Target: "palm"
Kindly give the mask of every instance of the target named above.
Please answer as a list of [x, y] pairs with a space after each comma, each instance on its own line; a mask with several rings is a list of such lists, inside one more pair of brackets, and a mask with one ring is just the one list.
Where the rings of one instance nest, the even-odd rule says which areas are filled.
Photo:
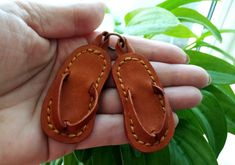
[[[65, 55], [75, 48], [72, 46], [75, 39], [66, 40], [49, 40], [41, 37], [32, 29], [22, 22], [12, 17], [9, 25], [4, 25], [7, 29], [10, 27], [15, 30], [15, 34], [9, 31], [0, 33], [1, 38], [6, 38], [7, 43], [3, 43], [8, 47], [1, 47], [2, 52], [10, 52], [6, 55], [2, 54], [0, 55], [1, 61], [1, 69], [7, 74], [1, 74], [0, 79], [1, 84], [0, 91], [0, 106], [1, 104], [0, 119], [1, 123], [0, 128], [1, 135], [0, 140], [2, 146], [0, 148], [5, 148], [4, 153], [11, 153], [18, 156], [20, 159], [20, 154], [27, 153], [29, 161], [40, 159], [43, 160], [47, 159], [47, 153], [49, 148], [54, 147], [43, 133], [40, 126], [40, 112], [42, 101], [46, 92], [46, 88], [52, 79], [57, 69]], [[24, 160], [17, 159], [21, 162], [24, 162]], [[41, 154], [43, 158], [37, 157]], [[77, 43], [80, 39], [76, 38]]]

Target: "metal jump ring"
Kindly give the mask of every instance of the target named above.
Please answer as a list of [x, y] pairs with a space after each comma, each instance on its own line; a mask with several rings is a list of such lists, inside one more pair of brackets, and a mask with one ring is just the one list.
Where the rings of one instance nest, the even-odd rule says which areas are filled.
[[[104, 36], [104, 41], [110, 38], [110, 36], [116, 36], [120, 39], [118, 39], [118, 43], [123, 49], [125, 46], [125, 39], [120, 35], [116, 33], [105, 33]], [[115, 51], [115, 48], [108, 46], [109, 49], [113, 51]]]

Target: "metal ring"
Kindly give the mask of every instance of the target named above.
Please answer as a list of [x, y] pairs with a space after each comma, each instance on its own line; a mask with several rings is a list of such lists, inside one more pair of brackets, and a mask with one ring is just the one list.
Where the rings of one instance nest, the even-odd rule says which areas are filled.
[[[104, 36], [104, 41], [110, 38], [110, 36], [117, 36], [119, 38], [118, 41], [121, 47], [124, 48], [125, 46], [125, 39], [120, 35], [116, 33], [105, 33]], [[115, 51], [115, 48], [109, 46], [108, 48], [113, 51]]]

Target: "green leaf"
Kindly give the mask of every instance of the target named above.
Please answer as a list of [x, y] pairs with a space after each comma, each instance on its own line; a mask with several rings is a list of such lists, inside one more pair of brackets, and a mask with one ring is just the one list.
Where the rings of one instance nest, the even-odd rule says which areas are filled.
[[93, 148], [92, 151], [92, 155], [91, 160], [92, 158], [92, 164], [95, 165], [117, 165], [115, 161], [114, 156], [112, 150], [112, 146], [105, 146], [107, 147], [103, 147]]
[[209, 143], [214, 151], [216, 156], [218, 156], [223, 147], [226, 140], [227, 134], [227, 125], [225, 117], [225, 113], [220, 105], [218, 100], [213, 94], [206, 91], [203, 91], [203, 99], [202, 101], [197, 107], [190, 110], [181, 111], [177, 112], [178, 115], [180, 119], [187, 120], [192, 125], [193, 125], [199, 132], [200, 130], [202, 137], [205, 133]]
[[165, 148], [157, 152], [151, 153], [149, 153], [145, 154], [146, 165], [170, 165], [170, 154], [169, 149], [170, 148], [166, 147]]
[[235, 94], [233, 90], [230, 85], [213, 85], [216, 87], [225, 93], [227, 93], [225, 94], [229, 96], [227, 97], [231, 97], [231, 100], [232, 98], [235, 102]]
[[171, 155], [170, 160], [170, 165], [178, 165], [176, 164], [183, 165], [191, 165], [190, 162], [191, 161], [189, 157], [188, 155], [187, 157], [187, 153], [183, 153], [185, 152], [179, 145], [174, 138], [170, 141], [169, 147], [170, 155]]
[[62, 165], [63, 163], [63, 157], [60, 158], [50, 162], [40, 164], [43, 165]]
[[[89, 159], [86, 163], [83, 164], [85, 165], [93, 165], [92, 160], [93, 159]], [[95, 164], [94, 163], [94, 165], [95, 165]]]
[[[65, 165], [65, 163], [63, 163], [63, 159], [61, 158], [62, 159], [58, 159], [55, 161], [55, 165], [63, 165], [61, 164]], [[75, 160], [77, 159], [75, 158], [74, 158]], [[75, 161], [74, 160], [74, 162], [75, 162]]]
[[182, 38], [197, 38], [197, 35], [195, 34], [188, 28], [182, 24], [178, 24], [180, 25], [167, 29], [164, 33], [164, 34], [175, 37]]
[[167, 0], [157, 5], [159, 7], [166, 8], [164, 9], [171, 10], [183, 5], [195, 2], [199, 2], [204, 0]]
[[212, 79], [212, 83], [217, 84], [230, 84], [235, 83], [235, 67], [232, 65], [221, 59], [214, 56], [212, 56], [208, 54], [196, 51], [188, 50], [185, 52], [189, 55], [190, 59], [190, 63], [196, 65], [200, 66], [207, 70], [210, 75]]
[[171, 165], [201, 165], [209, 164], [212, 165], [217, 165], [216, 157], [213, 151], [199, 130], [192, 125], [191, 124], [191, 123], [183, 119], [180, 119], [180, 121], [176, 129], [176, 131], [174, 137], [171, 141], [169, 148], [171, 155]]
[[196, 128], [201, 132], [201, 135], [205, 134], [204, 133], [204, 131], [202, 129], [200, 124], [199, 124], [197, 116], [195, 116], [195, 115], [192, 110], [193, 109], [185, 109], [187, 110], [183, 110], [177, 111], [177, 116], [178, 114], [179, 118], [184, 120], [188, 122]]
[[[204, 32], [199, 39], [199, 40], [203, 40], [207, 37], [211, 36], [212, 35], [211, 31], [206, 31], [208, 32]], [[235, 33], [235, 30], [233, 29], [222, 29], [218, 31], [222, 34], [223, 33]]]
[[180, 22], [179, 21], [172, 13], [164, 9], [157, 7], [154, 7], [150, 8], [141, 8], [128, 13], [125, 17], [126, 28], [124, 30], [125, 33], [133, 35], [140, 35], [153, 34], [157, 34], [162, 33], [166, 31], [170, 28], [178, 26]]
[[39, 164], [42, 165], [51, 165], [51, 163], [50, 162], [46, 162], [46, 163]]
[[141, 153], [140, 154], [139, 156], [138, 154], [138, 158], [133, 152], [133, 150], [130, 145], [122, 145], [120, 146], [120, 150], [122, 161], [122, 165], [149, 165], [147, 164], [146, 164], [145, 155]]
[[207, 71], [210, 75], [212, 78], [212, 83], [215, 84], [233, 84], [235, 81], [235, 76], [231, 74], [223, 73], [215, 71], [211, 71], [207, 70]]
[[85, 149], [83, 150], [76, 150], [73, 152], [75, 156], [77, 159], [78, 160], [84, 163], [90, 159], [91, 157], [91, 155], [92, 149]]
[[131, 165], [132, 161], [132, 155], [131, 151], [130, 146], [126, 144], [127, 145], [122, 145], [120, 146], [120, 150], [122, 161], [122, 165]]
[[111, 12], [110, 8], [106, 6], [105, 9], [105, 14], [110, 14]]
[[[76, 158], [74, 154], [72, 153], [69, 154], [64, 156], [63, 158], [63, 165], [78, 165], [77, 159]], [[59, 164], [55, 164], [58, 165], [59, 165]], [[60, 164], [61, 165], [62, 163]]]
[[221, 42], [222, 40], [221, 34], [220, 33], [218, 29], [204, 16], [195, 10], [187, 8], [180, 7], [182, 8], [177, 8], [173, 10], [172, 9], [172, 13], [176, 16], [182, 21], [197, 23], [202, 25], [206, 28], [213, 34], [215, 38]]
[[115, 161], [117, 165], [121, 165], [122, 163], [121, 155], [120, 150], [120, 145], [116, 145], [118, 146], [112, 146], [112, 154], [113, 152], [114, 161]]
[[203, 91], [203, 99], [201, 103], [195, 108], [194, 107], [192, 112], [196, 115], [199, 122], [209, 142], [209, 143], [214, 151], [216, 156], [218, 156], [224, 145], [227, 137], [227, 125], [225, 117], [225, 114], [223, 110], [218, 102], [219, 102], [215, 96], [209, 92], [205, 91]]
[[194, 47], [196, 48], [205, 47], [210, 48], [220, 53], [229, 59], [233, 61], [234, 64], [235, 62], [235, 58], [231, 55], [225, 51], [221, 49], [220, 48], [210, 44], [203, 41], [198, 41]]
[[229, 85], [212, 85], [206, 88], [205, 89], [213, 93], [219, 101], [218, 102], [223, 109], [226, 116], [228, 131], [231, 133], [235, 134], [235, 101], [235, 97], [234, 93]]

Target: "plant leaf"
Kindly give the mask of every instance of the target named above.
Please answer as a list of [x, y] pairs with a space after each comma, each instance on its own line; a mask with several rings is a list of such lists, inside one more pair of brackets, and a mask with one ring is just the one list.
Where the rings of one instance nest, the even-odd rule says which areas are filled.
[[110, 14], [111, 12], [110, 8], [106, 6], [105, 9], [105, 14]]
[[220, 106], [219, 102], [215, 96], [209, 92], [205, 91], [203, 91], [203, 99], [201, 103], [195, 108], [194, 107], [192, 112], [196, 115], [199, 122], [206, 135], [209, 142], [209, 143], [214, 151], [217, 158], [220, 152], [223, 148], [227, 137], [227, 125], [225, 117], [225, 114], [223, 110]]
[[166, 34], [166, 35], [180, 38], [197, 38], [197, 35], [195, 34], [188, 28], [182, 24], [179, 24], [179, 25], [168, 29], [163, 33]]
[[172, 13], [164, 9], [157, 7], [153, 7], [151, 8], [141, 8], [128, 13], [125, 17], [126, 28], [124, 29], [124, 33], [130, 34], [133, 35], [140, 35], [153, 34], [157, 34], [162, 33], [166, 31], [170, 28], [178, 26], [180, 22], [179, 21]]
[[53, 163], [49, 162], [45, 162], [47, 163], [42, 163], [39, 165], [51, 165]]
[[190, 59], [190, 63], [196, 65], [200, 66], [207, 70], [210, 75], [212, 79], [212, 83], [217, 84], [230, 84], [235, 83], [235, 67], [232, 65], [221, 59], [214, 56], [212, 56], [208, 54], [196, 51], [188, 50], [185, 52], [189, 55]]
[[216, 96], [219, 101], [218, 102], [223, 109], [226, 116], [228, 131], [231, 133], [235, 134], [235, 99], [235, 95], [230, 86], [228, 85], [212, 85], [204, 89], [211, 92]]
[[164, 9], [171, 10], [183, 5], [195, 2], [199, 2], [204, 0], [167, 0], [157, 5], [159, 7], [166, 8]]
[[[204, 32], [199, 39], [199, 40], [203, 40], [207, 37], [211, 36], [212, 35], [211, 31], [206, 31], [208, 32]], [[218, 31], [222, 34], [223, 33], [235, 33], [235, 30], [233, 29], [222, 29]]]
[[40, 165], [62, 165], [63, 163], [63, 159], [64, 159], [62, 156], [61, 158], [51, 161], [51, 162], [43, 163]]
[[151, 153], [149, 153], [145, 154], [146, 165], [170, 165], [170, 154], [168, 146], [163, 149], [157, 152]]
[[120, 150], [122, 161], [122, 165], [130, 165], [132, 162], [132, 156], [130, 146], [126, 144], [127, 145], [122, 145], [120, 146]]
[[114, 157], [112, 150], [112, 146], [105, 146], [107, 147], [103, 147], [93, 148], [92, 151], [92, 155], [91, 160], [92, 158], [92, 164], [95, 165], [117, 165], [115, 160]]
[[92, 149], [86, 149], [82, 150], [76, 150], [73, 152], [78, 161], [80, 161], [84, 163], [88, 161], [91, 157], [92, 151]]
[[186, 121], [191, 123], [190, 124], [194, 126], [194, 127], [198, 129], [199, 133], [200, 131], [202, 136], [204, 133], [203, 128], [202, 130], [201, 126], [198, 121], [197, 116], [195, 116], [195, 115], [192, 111], [192, 109], [185, 109], [187, 110], [182, 110], [177, 112], [177, 114], [180, 118], [181, 119], [182, 119]]
[[204, 16], [195, 10], [187, 8], [179, 7], [181, 8], [177, 8], [173, 10], [172, 9], [172, 13], [176, 16], [182, 21], [197, 23], [202, 25], [206, 28], [213, 34], [215, 38], [221, 42], [222, 40], [221, 34], [220, 33], [218, 29]]
[[233, 84], [235, 81], [235, 76], [231, 74], [223, 73], [215, 71], [211, 71], [207, 70], [207, 71], [210, 75], [212, 79], [212, 83], [215, 84]]
[[197, 41], [195, 46], [193, 47], [197, 48], [204, 47], [210, 48], [220, 53], [229, 59], [233, 61], [234, 64], [235, 62], [235, 58], [231, 55], [225, 51], [221, 49], [220, 48], [210, 44], [203, 41]]
[[122, 161], [122, 165], [147, 165], [145, 159], [145, 155], [141, 153], [139, 154], [141, 155], [136, 156], [133, 152], [133, 150], [130, 145], [122, 145], [120, 146], [120, 150]]
[[197, 107], [190, 110], [181, 111], [177, 112], [180, 118], [185, 120], [195, 127], [198, 131], [202, 131], [201, 132], [202, 137], [205, 134], [216, 156], [218, 156], [223, 147], [226, 140], [227, 134], [227, 125], [225, 117], [225, 114], [216, 97], [211, 93], [206, 91], [202, 91], [203, 95], [203, 99], [202, 101]]
[[[77, 165], [78, 163], [76, 158], [74, 154], [72, 153], [69, 154], [64, 156], [63, 159], [63, 165]], [[61, 164], [55, 164], [57, 165], [61, 165], [62, 163], [61, 161]]]
[[184, 119], [180, 119], [180, 121], [176, 129], [176, 131], [174, 137], [171, 141], [169, 148], [171, 155], [171, 165], [182, 165], [180, 164], [187, 165], [193, 165], [206, 164], [215, 165], [219, 164], [217, 163], [215, 155], [213, 151], [199, 130], [192, 125]]
[[112, 154], [113, 152], [114, 161], [115, 161], [117, 165], [121, 165], [122, 163], [121, 155], [120, 150], [120, 145], [116, 145], [118, 146], [112, 146]]

